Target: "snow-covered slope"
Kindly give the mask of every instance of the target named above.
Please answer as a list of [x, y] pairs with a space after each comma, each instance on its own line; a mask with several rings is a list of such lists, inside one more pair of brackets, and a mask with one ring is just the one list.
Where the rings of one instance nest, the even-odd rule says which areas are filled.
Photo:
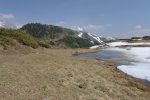
[[100, 45], [104, 43], [101, 39], [101, 36], [99, 36], [89, 33], [81, 31], [78, 31], [77, 34], [78, 37], [90, 40], [94, 45]]
[[104, 41], [103, 41], [101, 36], [97, 36], [97, 35], [85, 32], [83, 28], [79, 26], [76, 26], [72, 29], [76, 31], [77, 31], [77, 35], [78, 37], [90, 40], [94, 45], [99, 45], [104, 44]]
[[81, 32], [77, 35], [81, 38], [82, 38], [83, 32]]
[[92, 34], [88, 33], [89, 37], [90, 36], [100, 43], [103, 43], [103, 40], [102, 42], [101, 37], [94, 34]]
[[78, 37], [90, 40], [94, 45], [102, 45], [109, 41], [114, 40], [114, 38], [110, 37], [104, 37], [93, 34], [81, 31], [78, 31], [77, 34]]

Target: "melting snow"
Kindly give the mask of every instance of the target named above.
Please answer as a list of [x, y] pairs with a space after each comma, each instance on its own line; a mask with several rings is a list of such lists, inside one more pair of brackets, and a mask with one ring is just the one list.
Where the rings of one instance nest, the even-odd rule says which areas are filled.
[[150, 81], [150, 58], [149, 60], [150, 56], [150, 47], [133, 47], [129, 49], [125, 49], [121, 51], [123, 52], [127, 52], [125, 53], [132, 54], [133, 56], [135, 61], [131, 62], [131, 64], [127, 65], [119, 65], [118, 68], [119, 69], [128, 74], [133, 76], [137, 78], [149, 80], [147, 81]]
[[88, 35], [92, 37], [100, 43], [102, 43], [104, 42], [100, 39], [102, 38], [95, 35], [88, 33]]
[[97, 45], [90, 47], [90, 49], [95, 49], [100, 47], [100, 45]]
[[122, 42], [112, 42], [107, 44], [110, 46], [114, 46], [112, 47], [118, 46], [131, 45], [150, 45], [150, 42], [144, 42], [138, 43], [134, 43]]
[[82, 37], [83, 33], [81, 31], [78, 36], [81, 37]]

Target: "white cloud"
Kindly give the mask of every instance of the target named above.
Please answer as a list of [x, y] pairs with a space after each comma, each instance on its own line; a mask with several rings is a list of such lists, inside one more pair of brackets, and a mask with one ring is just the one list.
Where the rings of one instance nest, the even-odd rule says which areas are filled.
[[90, 25], [80, 26], [71, 26], [67, 27], [70, 28], [74, 30], [80, 31], [84, 31], [94, 33], [92, 32], [96, 33], [105, 28], [104, 27], [103, 25], [99, 25], [89, 24]]
[[16, 28], [16, 27], [13, 23], [12, 25], [12, 20], [16, 17], [12, 14], [8, 14], [0, 13], [0, 27], [9, 28]]
[[14, 15], [12, 14], [6, 14], [0, 13], [0, 19], [4, 20], [5, 19], [13, 19], [14, 17]]
[[18, 29], [22, 27], [24, 25], [17, 24], [16, 27]]
[[140, 29], [136, 30], [133, 30], [126, 32], [123, 33], [116, 37], [124, 38], [133, 37], [139, 37], [146, 36], [150, 36], [150, 29]]
[[89, 25], [82, 27], [86, 30], [87, 29], [103, 29], [105, 27], [102, 25], [98, 25], [90, 24]]
[[141, 34], [145, 33], [146, 34], [150, 34], [150, 29], [142, 29], [138, 30], [130, 31], [130, 33], [135, 34]]
[[84, 29], [80, 26], [71, 26], [70, 28], [74, 30], [80, 31], [84, 31]]
[[59, 21], [61, 22], [57, 22], [56, 25], [61, 26], [66, 26], [68, 24], [64, 21]]
[[137, 25], [133, 28], [138, 29], [142, 29], [142, 25]]
[[0, 21], [0, 27], [3, 27], [5, 24], [3, 21]]
[[105, 29], [104, 25], [100, 25], [91, 24], [84, 26], [83, 25], [83, 29], [84, 31], [96, 34], [98, 34], [105, 30]]

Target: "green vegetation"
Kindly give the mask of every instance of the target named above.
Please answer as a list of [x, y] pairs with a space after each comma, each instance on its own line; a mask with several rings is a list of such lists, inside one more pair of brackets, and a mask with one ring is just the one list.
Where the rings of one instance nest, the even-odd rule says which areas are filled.
[[93, 45], [89, 40], [80, 38], [78, 37], [67, 36], [66, 38], [65, 36], [65, 38], [60, 41], [62, 41], [68, 46], [72, 48], [87, 48]]
[[32, 24], [28, 24], [24, 25], [21, 29], [7, 29], [1, 28], [0, 31], [0, 45], [4, 46], [5, 47], [9, 46], [13, 46], [17, 44], [18, 43], [29, 46], [33, 48], [37, 48], [39, 46], [43, 47], [48, 48], [52, 46], [66, 47], [77, 48], [87, 48], [93, 45], [88, 39], [79, 38], [76, 33], [77, 32], [70, 29], [64, 28], [58, 26], [48, 25], [37, 23], [30, 23]]
[[24, 45], [30, 46], [34, 48], [37, 48], [38, 46], [39, 45], [37, 40], [25, 32], [21, 30], [9, 29], [2, 29], [4, 28], [0, 29], [0, 45], [6, 46], [9, 45], [14, 45], [18, 42]]
[[44, 41], [39, 41], [38, 44], [39, 42], [39, 46], [47, 48], [50, 48], [50, 44]]
[[63, 32], [63, 28], [58, 26], [49, 25], [37, 23], [32, 23], [24, 25], [21, 29], [24, 30], [31, 35], [37, 38], [48, 39], [53, 39], [58, 37], [60, 32], [61, 34]]
[[[87, 48], [91, 46], [92, 46], [92, 44], [89, 40], [80, 38], [77, 37], [76, 31], [58, 26], [49, 25], [37, 23], [32, 23], [24, 25], [21, 29], [25, 31], [34, 37], [35, 37], [43, 41], [45, 41], [45, 43], [53, 46], [59, 46], [64, 47], [64, 45], [68, 47], [75, 48]], [[41, 43], [43, 44], [39, 43], [43, 46], [49, 47], [47, 46], [49, 45], [43, 45], [44, 42]]]
[[6, 46], [7, 45], [15, 45], [16, 43], [14, 39], [0, 35], [0, 45]]

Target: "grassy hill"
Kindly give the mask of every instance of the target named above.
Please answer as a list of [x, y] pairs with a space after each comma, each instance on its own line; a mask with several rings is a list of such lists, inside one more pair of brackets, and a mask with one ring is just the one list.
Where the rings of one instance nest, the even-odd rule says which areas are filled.
[[64, 28], [59, 26], [49, 25], [37, 23], [31, 23], [24, 25], [21, 29], [26, 31], [26, 32], [30, 34], [34, 37], [42, 39], [56, 39], [54, 40], [62, 38], [69, 35], [74, 35], [75, 37], [76, 31], [74, 31], [70, 29]]
[[51, 47], [50, 46], [49, 44], [43, 41], [39, 40], [39, 39], [34, 37], [22, 30], [18, 29], [10, 29], [0, 28], [0, 46], [2, 46], [6, 48], [9, 46], [16, 46], [18, 44], [24, 45], [34, 48], [38, 48], [39, 46], [47, 48]]
[[91, 40], [85, 39], [78, 37], [78, 32], [70, 29], [64, 28], [59, 26], [49, 25], [37, 23], [29, 23], [31, 24], [27, 24], [22, 27], [21, 30], [23, 30], [28, 33], [34, 37], [39, 39], [51, 45], [60, 46], [66, 47], [77, 48], [85, 48], [89, 47], [93, 45], [90, 41]]
[[58, 26], [48, 25], [37, 23], [30, 23], [32, 24], [28, 24], [24, 25], [21, 29], [10, 29], [0, 28], [0, 45], [5, 47], [10, 46], [14, 46], [19, 43], [20, 44], [32, 47], [32, 48], [36, 48], [40, 46], [48, 48], [52, 46], [62, 47], [69, 48], [87, 48], [93, 45], [90, 41], [91, 40], [85, 39], [78, 37], [77, 31], [76, 31], [69, 29]]
[[3, 47], [9, 46], [13, 46], [17, 44], [18, 43], [29, 46], [35, 48], [37, 48], [39, 45], [38, 41], [30, 35], [25, 32], [21, 30], [13, 29], [7, 29], [1, 28], [0, 31], [0, 45], [5, 46]]

